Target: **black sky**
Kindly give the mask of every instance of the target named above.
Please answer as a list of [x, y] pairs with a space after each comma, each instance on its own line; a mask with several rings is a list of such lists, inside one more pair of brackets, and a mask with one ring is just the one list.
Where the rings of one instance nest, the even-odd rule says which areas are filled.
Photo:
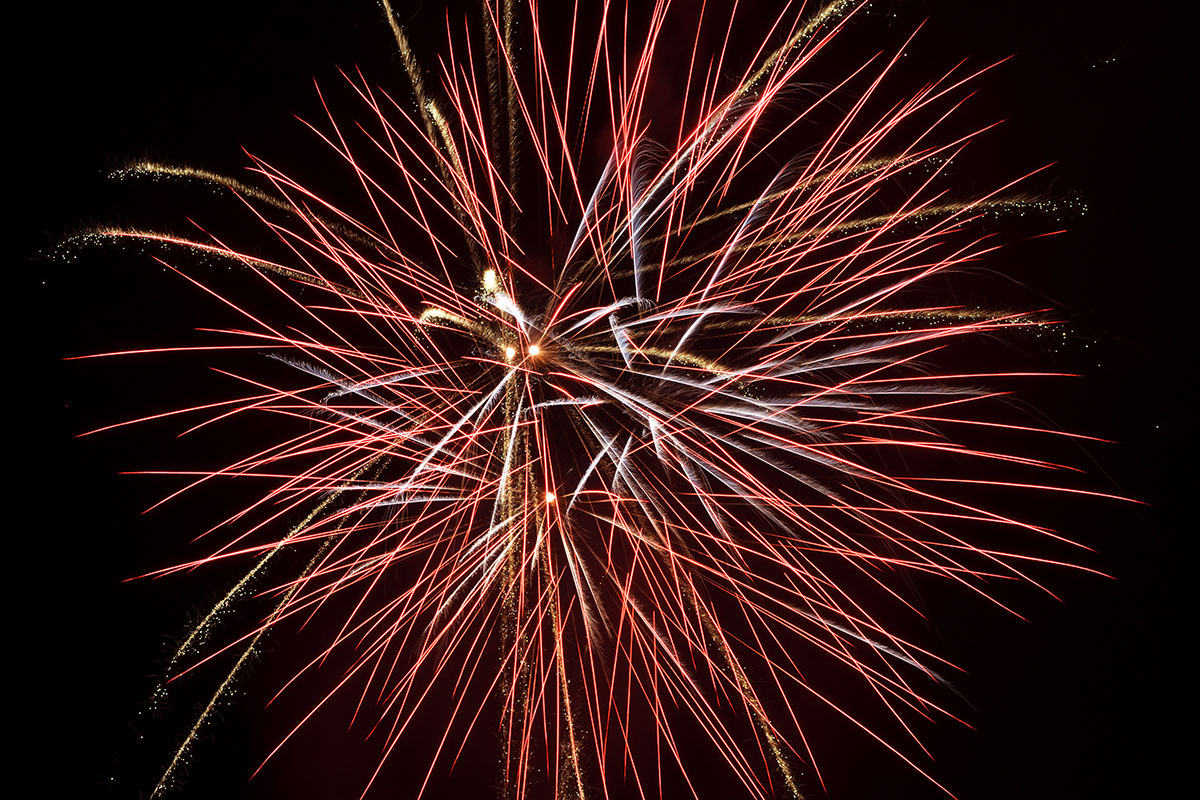
[[[60, 797], [144, 797], [146, 768], [170, 751], [157, 726], [138, 716], [173, 638], [230, 577], [209, 574], [127, 583], [123, 580], [204, 551], [188, 545], [213, 496], [140, 513], [178, 485], [168, 480], [120, 475], [123, 471], [178, 467], [180, 459], [216, 453], [221, 443], [175, 444], [176, 425], [154, 425], [79, 439], [85, 430], [211, 397], [228, 389], [200, 358], [67, 362], [65, 357], [128, 347], [184, 344], [192, 328], [212, 324], [195, 292], [144, 258], [84, 253], [63, 261], [46, 255], [75, 231], [97, 221], [139, 226], [148, 215], [190, 215], [192, 194], [115, 185], [104, 176], [127, 160], [148, 157], [234, 173], [247, 163], [242, 147], [296, 172], [319, 171], [322, 148], [291, 115], [320, 119], [313, 79], [324, 89], [341, 83], [337, 68], [361, 67], [370, 81], [404, 92], [403, 77], [381, 14], [372, 3], [265, 0], [166, 6], [148, 2], [39, 8], [10, 34], [21, 39], [10, 115], [11, 233], [9, 306], [16, 306], [10, 452], [19, 477], [9, 482], [16, 589], [10, 601], [17, 639], [9, 650], [25, 742], [60, 766], [46, 775]], [[1147, 507], [1097, 501], [1044, 509], [1067, 535], [1096, 549], [1079, 560], [1117, 580], [1050, 568], [1037, 575], [1062, 601], [1030, 589], [1002, 593], [1027, 623], [966, 596], [933, 592], [927, 643], [968, 671], [955, 683], [970, 702], [955, 707], [976, 730], [945, 723], [930, 736], [934, 773], [962, 799], [1164, 797], [1181, 750], [1175, 727], [1189, 669], [1178, 626], [1184, 617], [1184, 471], [1178, 465], [1189, 362], [1171, 333], [1183, 266], [1173, 253], [1180, 210], [1168, 200], [1178, 113], [1164, 110], [1177, 78], [1168, 21], [1127, 15], [1123, 4], [1074, 1], [1042, 3], [878, 2], [861, 35], [894, 42], [928, 18], [912, 54], [935, 75], [965, 57], [978, 66], [1014, 56], [979, 82], [974, 119], [1007, 121], [990, 139], [996, 172], [970, 187], [1054, 163], [1029, 189], [1086, 203], [1087, 213], [1062, 220], [1066, 235], [1020, 248], [1012, 279], [1068, 320], [1068, 343], [1044, 353], [1047, 370], [1083, 373], [1029, 398], [1045, 414], [1068, 429], [1116, 441], [1074, 453], [1075, 463], [1093, 470], [1093, 488], [1144, 500]], [[294, 715], [261, 706], [286, 673], [267, 659], [201, 742], [180, 797], [344, 797], [371, 758], [358, 730], [316, 730], [250, 783], [246, 777]], [[936, 798], [940, 793], [864, 737], [838, 728], [827, 733], [825, 772], [833, 798]], [[434, 2], [411, 6], [413, 30], [434, 33], [443, 19]]]

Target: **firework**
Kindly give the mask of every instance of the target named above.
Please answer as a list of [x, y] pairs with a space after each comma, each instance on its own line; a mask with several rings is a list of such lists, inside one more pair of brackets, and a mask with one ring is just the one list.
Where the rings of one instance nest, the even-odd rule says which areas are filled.
[[[358, 189], [349, 209], [255, 159], [252, 181], [148, 162], [123, 173], [198, 182], [231, 189], [271, 238], [252, 250], [224, 239], [125, 229], [96, 230], [91, 236], [163, 247], [162, 262], [184, 274], [178, 254], [240, 266], [260, 279], [269, 316], [189, 269], [185, 276], [245, 319], [231, 347], [265, 351], [279, 371], [244, 377], [248, 395], [203, 410], [219, 418], [270, 413], [294, 426], [284, 439], [195, 479], [249, 478], [272, 487], [218, 527], [230, 534], [205, 557], [161, 571], [165, 574], [228, 560], [250, 561], [246, 574], [186, 638], [167, 669], [172, 678], [206, 659], [216, 623], [251, 594], [270, 604], [259, 624], [217, 646], [236, 662], [172, 758], [154, 794], [165, 790], [215, 705], [270, 631], [335, 616], [328, 638], [296, 679], [339, 665], [323, 699], [352, 693], [388, 764], [436, 710], [443, 719], [417, 784], [427, 794], [467, 740], [498, 736], [496, 779], [503, 797], [661, 795], [664, 780], [701, 795], [687, 765], [716, 756], [749, 796], [797, 796], [820, 789], [818, 732], [805, 723], [814, 706], [845, 718], [920, 771], [915, 718], [945, 716], [945, 664], [878, 618], [881, 602], [905, 605], [905, 576], [925, 573], [982, 594], [987, 580], [1020, 578], [1035, 559], [997, 541], [1054, 534], [975, 499], [978, 486], [1055, 490], [1040, 473], [1057, 465], [980, 442], [974, 431], [1033, 431], [996, 413], [996, 402], [1017, 374], [956, 367], [959, 343], [1044, 323], [1032, 314], [951, 306], [925, 287], [990, 255], [994, 246], [972, 228], [983, 217], [1033, 204], [1006, 186], [967, 201], [948, 193], [943, 172], [976, 134], [942, 135], [973, 73], [953, 71], [896, 101], [887, 88], [904, 43], [830, 83], [811, 85], [809, 74], [859, 5], [841, 2], [771, 19], [753, 56], [737, 65], [725, 56], [731, 22], [659, 7], [627, 26], [625, 10], [578, 8], [563, 44], [537, 3], [497, 2], [447, 24], [445, 60], [431, 69], [385, 2], [407, 84], [401, 94], [346, 76], [366, 119], [350, 126], [334, 114], [315, 128]], [[832, 685], [851, 681], [895, 723], [888, 735], [863, 722]], [[661, 72], [687, 54], [665, 109]]]

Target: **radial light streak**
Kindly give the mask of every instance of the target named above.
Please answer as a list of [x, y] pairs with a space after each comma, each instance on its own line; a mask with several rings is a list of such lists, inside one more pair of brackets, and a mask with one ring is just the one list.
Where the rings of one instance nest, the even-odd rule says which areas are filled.
[[[689, 41], [708, 41], [716, 23], [661, 3], [652, 11], [576, 7], [567, 44], [550, 38], [539, 3], [488, 0], [479, 18], [447, 21], [447, 58], [426, 73], [394, 10], [384, 3], [415, 103], [407, 103], [351, 74], [347, 81], [370, 114], [363, 123], [312, 126], [351, 173], [368, 216], [345, 211], [255, 159], [258, 187], [202, 170], [143, 163], [123, 173], [200, 181], [232, 189], [272, 235], [274, 255], [250, 255], [219, 240], [135, 230], [95, 230], [94, 238], [141, 242], [229, 261], [257, 274], [285, 301], [288, 319], [268, 317], [189, 276], [247, 320], [236, 347], [259, 347], [295, 374], [289, 386], [249, 378], [245, 402], [204, 406], [219, 415], [271, 412], [299, 423], [293, 437], [196, 479], [253, 476], [274, 486], [220, 526], [234, 533], [209, 556], [161, 571], [165, 574], [231, 558], [258, 560], [171, 659], [172, 679], [225, 610], [254, 586], [274, 598], [269, 615], [234, 643], [238, 670], [266, 632], [336, 607], [349, 612], [303, 675], [338, 653], [352, 654], [330, 693], [355, 691], [377, 711], [386, 764], [427, 705], [450, 701], [450, 713], [423, 791], [458, 750], [453, 738], [502, 734], [497, 779], [504, 797], [658, 796], [663, 770], [676, 765], [686, 786], [688, 760], [718, 755], [750, 797], [799, 796], [821, 786], [805, 711], [815, 701], [854, 722], [919, 770], [914, 718], [940, 716], [940, 659], [878, 623], [870, 607], [882, 599], [908, 605], [901, 588], [907, 571], [937, 576], [982, 594], [986, 579], [1022, 578], [1030, 557], [969, 538], [985, 529], [1055, 535], [954, 489], [970, 483], [1010, 489], [1076, 491], [1043, 478], [1009, 479], [1011, 468], [1044, 473], [1058, 465], [956, 436], [963, 428], [1035, 431], [988, 415], [1016, 373], [960, 372], [944, 355], [959, 342], [1043, 323], [1033, 314], [952, 308], [921, 293], [930, 279], [994, 256], [994, 245], [970, 228], [983, 215], [1029, 204], [1007, 187], [964, 202], [944, 189], [944, 167], [975, 135], [938, 141], [973, 75], [955, 71], [896, 101], [886, 88], [904, 45], [831, 84], [813, 89], [805, 71], [843, 30], [859, 2], [782, 13], [740, 75], [722, 50], [693, 53], [676, 109], [656, 107], [655, 71], [679, 55], [662, 31], [690, 30]], [[812, 675], [834, 661], [894, 718], [898, 735], [875, 733]], [[295, 575], [264, 577], [266, 564], [288, 549], [305, 554]], [[167, 788], [211, 703], [172, 760], [155, 794]], [[960, 464], [1005, 467], [995, 480], [961, 478]], [[681, 732], [690, 725], [712, 743], [707, 754]], [[642, 736], [654, 741], [649, 754], [625, 744]]]

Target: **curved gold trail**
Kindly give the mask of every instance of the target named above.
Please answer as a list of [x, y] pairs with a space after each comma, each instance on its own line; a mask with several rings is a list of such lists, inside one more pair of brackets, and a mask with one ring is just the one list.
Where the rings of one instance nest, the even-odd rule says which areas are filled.
[[[183, 764], [190, 749], [211, 715], [232, 687], [242, 668], [248, 664], [256, 652], [259, 641], [271, 630], [322, 556], [340, 533], [335, 530], [326, 537], [293, 584], [284, 594], [271, 613], [245, 647], [238, 659], [217, 688], [176, 750], [150, 796], [152, 800], [171, 787], [176, 770]], [[216, 620], [248, 587], [274, 556], [289, 546], [292, 540], [311, 525], [323, 511], [341, 497], [338, 492], [329, 492], [301, 521], [291, 528], [280, 543], [263, 555], [255, 564], [192, 630], [184, 642], [176, 651], [169, 662], [167, 680], [171, 679], [171, 672], [181, 656], [190, 651], [196, 640], [206, 635]], [[378, 476], [386, 466], [389, 457], [381, 454], [348, 476], [346, 486], [374, 468], [373, 478]], [[159, 698], [165, 687], [161, 683], [154, 693]]]

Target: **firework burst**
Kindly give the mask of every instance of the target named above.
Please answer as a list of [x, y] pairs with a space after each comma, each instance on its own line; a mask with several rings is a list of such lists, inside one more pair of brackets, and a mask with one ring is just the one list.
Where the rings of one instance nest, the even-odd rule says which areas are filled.
[[[503, 797], [660, 795], [664, 771], [697, 796], [687, 764], [716, 756], [750, 797], [799, 796], [822, 785], [807, 710], [820, 705], [866, 731], [919, 770], [914, 719], [944, 716], [945, 664], [878, 618], [881, 600], [904, 605], [906, 575], [923, 572], [981, 594], [988, 579], [1022, 578], [1032, 558], [996, 541], [1052, 533], [976, 501], [971, 487], [1053, 490], [1037, 473], [1057, 465], [977, 442], [971, 431], [1033, 431], [996, 415], [996, 402], [1015, 375], [954, 367], [957, 343], [1043, 323], [1032, 314], [953, 307], [924, 287], [989, 255], [994, 246], [972, 228], [981, 217], [1031, 205], [1007, 187], [963, 201], [946, 192], [944, 169], [975, 135], [942, 135], [973, 74], [957, 70], [897, 100], [886, 89], [903, 45], [830, 84], [803, 83], [860, 4], [842, 2], [772, 18], [753, 56], [737, 66], [726, 56], [731, 19], [686, 15], [664, 3], [649, 12], [584, 8], [551, 24], [537, 3], [488, 2], [469, 20], [449, 18], [443, 62], [431, 69], [384, 3], [409, 85], [401, 96], [347, 74], [365, 120], [349, 126], [333, 115], [314, 128], [361, 190], [351, 211], [256, 159], [253, 180], [143, 162], [123, 174], [203, 182], [231, 189], [273, 238], [254, 251], [219, 238], [106, 228], [91, 236], [164, 247], [163, 263], [179, 270], [178, 252], [243, 267], [263, 281], [272, 310], [268, 316], [199, 278], [189, 278], [246, 320], [232, 347], [266, 351], [281, 378], [243, 377], [248, 395], [203, 409], [217, 418], [272, 413], [294, 426], [286, 438], [194, 481], [250, 477], [272, 487], [219, 527], [232, 533], [211, 554], [163, 573], [239, 558], [254, 565], [183, 643], [167, 671], [181, 675], [229, 608], [253, 592], [270, 600], [262, 622], [227, 644], [237, 662], [213, 698], [217, 700], [270, 630], [335, 614], [333, 631], [301, 675], [339, 663], [327, 697], [354, 692], [388, 763], [421, 726], [427, 708], [449, 709], [419, 784], [426, 793], [468, 739], [499, 735], [497, 781]], [[829, 664], [886, 712], [894, 734], [866, 725], [824, 678]], [[171, 761], [155, 794], [166, 788], [214, 706], [210, 703]]]

